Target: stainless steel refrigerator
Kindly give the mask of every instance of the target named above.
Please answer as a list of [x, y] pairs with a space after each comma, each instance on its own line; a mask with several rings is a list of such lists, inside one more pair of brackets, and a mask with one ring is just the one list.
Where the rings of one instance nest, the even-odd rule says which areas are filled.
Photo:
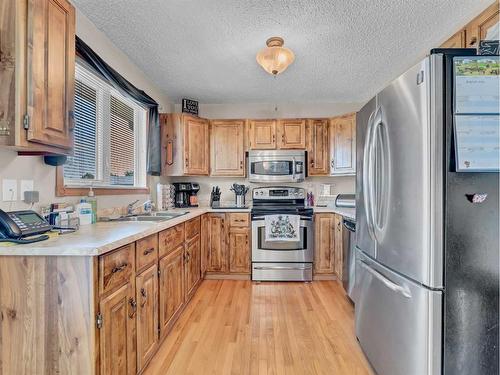
[[499, 204], [498, 57], [472, 56], [474, 49], [434, 50], [429, 56], [395, 80], [365, 105], [357, 115], [356, 245], [355, 326], [360, 345], [370, 362], [379, 375], [468, 374], [498, 374], [499, 312]]

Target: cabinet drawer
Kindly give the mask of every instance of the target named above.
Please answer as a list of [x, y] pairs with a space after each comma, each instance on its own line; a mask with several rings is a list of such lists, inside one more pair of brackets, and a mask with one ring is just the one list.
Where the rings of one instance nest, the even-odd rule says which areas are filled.
[[185, 237], [186, 241], [188, 241], [193, 238], [200, 233], [200, 228], [201, 224], [200, 221], [200, 217], [197, 217], [186, 222], [185, 225]]
[[134, 256], [135, 244], [133, 243], [116, 250], [112, 252], [99, 257], [99, 285], [100, 293], [103, 294], [129, 282], [135, 270], [135, 260]]
[[249, 215], [246, 213], [233, 213], [229, 214], [229, 223], [230, 227], [248, 227], [249, 225]]
[[165, 230], [159, 233], [159, 257], [161, 258], [166, 255], [170, 253], [183, 243], [185, 238], [185, 234], [184, 223], [183, 223], [171, 228]]
[[141, 239], [136, 242], [136, 267], [138, 271], [149, 265], [157, 261], [158, 255], [158, 237], [156, 233], [152, 235]]

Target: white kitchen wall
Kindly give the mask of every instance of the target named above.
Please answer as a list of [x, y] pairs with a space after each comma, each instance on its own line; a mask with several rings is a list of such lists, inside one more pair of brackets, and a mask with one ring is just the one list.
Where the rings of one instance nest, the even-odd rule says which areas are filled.
[[[160, 104], [160, 112], [169, 112], [173, 110], [167, 95], [150, 80], [146, 76], [141, 70], [100, 31], [96, 28], [91, 21], [77, 9], [76, 14], [76, 33], [83, 40], [110, 65], [132, 83], [152, 97]], [[0, 148], [0, 208], [6, 210], [27, 208], [28, 206], [21, 201], [5, 202], [1, 200], [2, 179], [18, 179], [18, 192], [19, 196], [19, 183], [21, 179], [34, 180], [34, 189], [40, 191], [40, 205], [45, 205], [52, 202], [77, 202], [79, 197], [71, 197], [61, 198], [55, 197], [55, 168], [44, 164], [42, 157], [28, 156], [17, 156], [16, 152]], [[136, 199], [146, 200], [148, 195], [134, 195], [132, 196], [98, 196], [98, 208], [105, 208], [125, 205]], [[154, 182], [158, 181], [158, 177], [150, 177], [150, 186], [154, 186]]]

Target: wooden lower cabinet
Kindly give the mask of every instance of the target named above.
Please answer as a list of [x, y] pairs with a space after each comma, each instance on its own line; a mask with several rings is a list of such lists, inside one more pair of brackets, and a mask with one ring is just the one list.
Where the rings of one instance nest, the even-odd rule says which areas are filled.
[[206, 272], [212, 272], [225, 273], [228, 271], [228, 267], [226, 247], [226, 237], [225, 218], [225, 214], [211, 214], [213, 213], [207, 215], [206, 220], [208, 220], [208, 231], [206, 240], [208, 245], [207, 263]]
[[181, 245], [169, 255], [159, 260], [159, 313], [160, 335], [161, 338], [165, 337], [170, 329], [171, 324], [176, 315], [181, 309], [184, 303], [184, 245]]
[[314, 270], [315, 274], [334, 274], [334, 249], [335, 244], [334, 233], [334, 214], [327, 213], [315, 214], [315, 239], [314, 262]]
[[159, 342], [158, 307], [158, 266], [155, 264], [136, 277], [137, 324], [137, 366], [139, 371], [142, 370], [156, 351]]
[[249, 244], [250, 228], [242, 228], [236, 227], [234, 228], [230, 228], [229, 233], [229, 273], [250, 273], [250, 263]]
[[334, 234], [334, 271], [338, 279], [342, 281], [343, 273], [342, 275], [343, 269], [343, 217], [335, 213], [334, 218], [334, 225], [335, 229]]
[[185, 266], [184, 270], [185, 286], [185, 290], [186, 300], [189, 300], [194, 293], [196, 286], [197, 286], [201, 276], [200, 260], [201, 256], [200, 235], [198, 235], [186, 243], [185, 256]]
[[102, 325], [100, 333], [100, 371], [102, 375], [107, 374], [136, 374], [136, 323], [137, 305], [134, 294], [134, 289], [131, 283], [127, 283], [100, 301], [99, 306], [100, 312], [102, 319]]

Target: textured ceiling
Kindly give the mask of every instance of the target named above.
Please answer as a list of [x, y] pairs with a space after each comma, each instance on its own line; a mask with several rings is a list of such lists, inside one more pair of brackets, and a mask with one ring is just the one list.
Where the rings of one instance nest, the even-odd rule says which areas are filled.
[[[318, 102], [360, 102], [368, 99], [386, 84], [415, 63], [432, 47], [437, 45], [488, 5], [492, 0], [293, 0], [286, 1], [255, 0], [73, 0], [76, 6], [125, 53], [176, 103], [183, 97], [190, 97], [208, 103]], [[284, 73], [273, 79], [255, 61], [256, 52], [265, 46], [265, 40], [271, 36], [283, 36], [286, 45], [295, 52], [296, 60]]]

